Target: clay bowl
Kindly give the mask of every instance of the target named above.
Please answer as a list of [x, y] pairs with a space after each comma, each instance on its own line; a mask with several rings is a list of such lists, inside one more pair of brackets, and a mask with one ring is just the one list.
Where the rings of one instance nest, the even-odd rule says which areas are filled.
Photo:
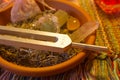
[[[82, 61], [83, 61], [87, 54], [85, 52], [81, 52], [77, 54], [77, 55], [66, 61], [56, 65], [47, 67], [42, 67], [36, 68], [26, 67], [18, 65], [15, 64], [7, 61], [1, 57], [0, 58], [0, 66], [5, 69], [12, 72], [20, 75], [29, 76], [36, 76], [34, 77], [43, 76], [48, 76], [53, 75], [64, 72], [74, 67], [80, 63]], [[90, 17], [88, 16], [86, 12], [82, 11], [84, 10], [82, 9], [76, 5], [75, 4], [62, 0], [64, 1], [60, 0], [46, 0], [47, 4], [48, 4], [53, 7], [57, 9], [62, 9], [66, 11], [71, 15], [78, 18], [81, 23], [82, 24], [83, 24], [88, 21], [91, 21]], [[8, 23], [10, 20], [10, 11], [12, 6], [10, 7], [9, 8], [5, 10], [0, 12], [0, 25], [4, 25]], [[88, 36], [86, 40], [86, 44], [94, 44], [95, 36], [93, 33], [92, 35]]]

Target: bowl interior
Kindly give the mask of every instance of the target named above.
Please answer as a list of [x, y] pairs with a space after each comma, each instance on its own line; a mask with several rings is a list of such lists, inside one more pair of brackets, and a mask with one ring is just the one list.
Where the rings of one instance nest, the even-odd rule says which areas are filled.
[[[0, 66], [8, 70], [17, 74], [23, 75], [26, 76], [45, 76], [57, 74], [68, 70], [80, 63], [85, 57], [87, 55], [83, 52], [79, 53], [77, 55], [70, 59], [62, 63], [52, 66], [47, 67], [33, 68], [21, 66], [11, 63], [5, 60], [1, 57], [0, 58]], [[57, 9], [61, 9], [66, 11], [71, 15], [78, 18], [82, 25], [83, 24], [86, 22], [91, 20], [89, 16], [79, 7], [72, 3], [62, 0], [63, 1], [59, 0], [45, 0], [46, 3], [52, 7], [56, 8]], [[6, 25], [9, 21], [10, 23], [10, 14], [11, 8], [12, 6], [7, 9], [7, 10], [0, 12], [0, 25]], [[94, 38], [95, 36], [93, 35], [91, 35], [87, 38], [86, 43], [93, 44], [94, 42], [93, 36]], [[40, 7], [42, 5], [38, 3]]]

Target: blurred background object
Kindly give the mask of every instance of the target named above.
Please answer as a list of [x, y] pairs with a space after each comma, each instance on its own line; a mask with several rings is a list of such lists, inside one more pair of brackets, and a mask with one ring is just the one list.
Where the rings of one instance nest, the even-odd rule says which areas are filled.
[[95, 1], [97, 4], [104, 12], [109, 14], [114, 13], [119, 13], [120, 11], [120, 0], [95, 0]]

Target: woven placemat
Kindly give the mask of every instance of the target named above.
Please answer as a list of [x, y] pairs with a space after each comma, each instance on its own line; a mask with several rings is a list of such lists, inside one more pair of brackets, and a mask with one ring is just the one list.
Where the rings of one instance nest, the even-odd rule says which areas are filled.
[[107, 53], [102, 53], [98, 55], [97, 55], [92, 52], [87, 52], [92, 54], [94, 55], [89, 55], [84, 61], [74, 68], [68, 71], [57, 75], [45, 77], [36, 77], [38, 78], [33, 77], [21, 76], [10, 72], [2, 69], [0, 69], [0, 80], [119, 80], [120, 78], [120, 61], [119, 57], [120, 51], [120, 16], [119, 14], [115, 15], [109, 15], [105, 14], [99, 7], [98, 8], [94, 2], [94, 0], [78, 0], [80, 6], [90, 15], [92, 19], [98, 21], [100, 24], [100, 26], [96, 33], [97, 37], [96, 38], [95, 44], [98, 45], [110, 47], [108, 48], [112, 51], [113, 51], [111, 55], [108, 56]]
[[97, 55], [96, 59], [94, 59], [92, 63], [94, 65], [89, 69], [91, 74], [94, 75], [97, 80], [119, 80], [120, 78], [120, 13], [116, 14], [107, 14], [102, 11], [95, 3], [94, 0], [79, 0], [79, 2], [80, 6], [84, 8], [84, 10], [86, 10], [92, 18], [94, 20], [98, 21], [100, 24], [100, 26], [96, 33], [96, 39], [95, 43], [96, 45], [107, 46], [110, 50], [112, 52], [111, 55], [107, 55], [107, 53], [102, 53], [99, 55]]

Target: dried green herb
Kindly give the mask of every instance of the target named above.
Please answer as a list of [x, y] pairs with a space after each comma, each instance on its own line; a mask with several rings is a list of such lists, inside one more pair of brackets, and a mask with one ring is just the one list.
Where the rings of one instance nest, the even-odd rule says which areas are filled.
[[[20, 65], [32, 67], [40, 67], [51, 66], [57, 64], [58, 64], [67, 60], [71, 58], [77, 54], [77, 53], [81, 51], [82, 50], [75, 49], [73, 48], [68, 50], [67, 52], [59, 54], [60, 53], [51, 52], [47, 51], [37, 50], [25, 48], [17, 48], [9, 46], [1, 45], [0, 46], [0, 55], [5, 59], [13, 63]], [[52, 17], [53, 18], [55, 18], [54, 14], [55, 12], [50, 11], [46, 11], [42, 13], [40, 13], [40, 14], [33, 17], [29, 19], [16, 23], [9, 23], [8, 26], [12, 26], [17, 27], [29, 29], [40, 30], [51, 31], [54, 29], [52, 28], [56, 28], [58, 27], [57, 23], [58, 25], [57, 20], [55, 23], [54, 19], [52, 21]], [[69, 34], [70, 34], [70, 31], [66, 29], [66, 25], [64, 22], [64, 24], [60, 29], [60, 33]], [[64, 18], [65, 17], [60, 17], [60, 14], [59, 16], [60, 18]], [[67, 12], [61, 11], [65, 13]], [[54, 30], [53, 32], [55, 32]], [[41, 20], [42, 19], [44, 20]]]

